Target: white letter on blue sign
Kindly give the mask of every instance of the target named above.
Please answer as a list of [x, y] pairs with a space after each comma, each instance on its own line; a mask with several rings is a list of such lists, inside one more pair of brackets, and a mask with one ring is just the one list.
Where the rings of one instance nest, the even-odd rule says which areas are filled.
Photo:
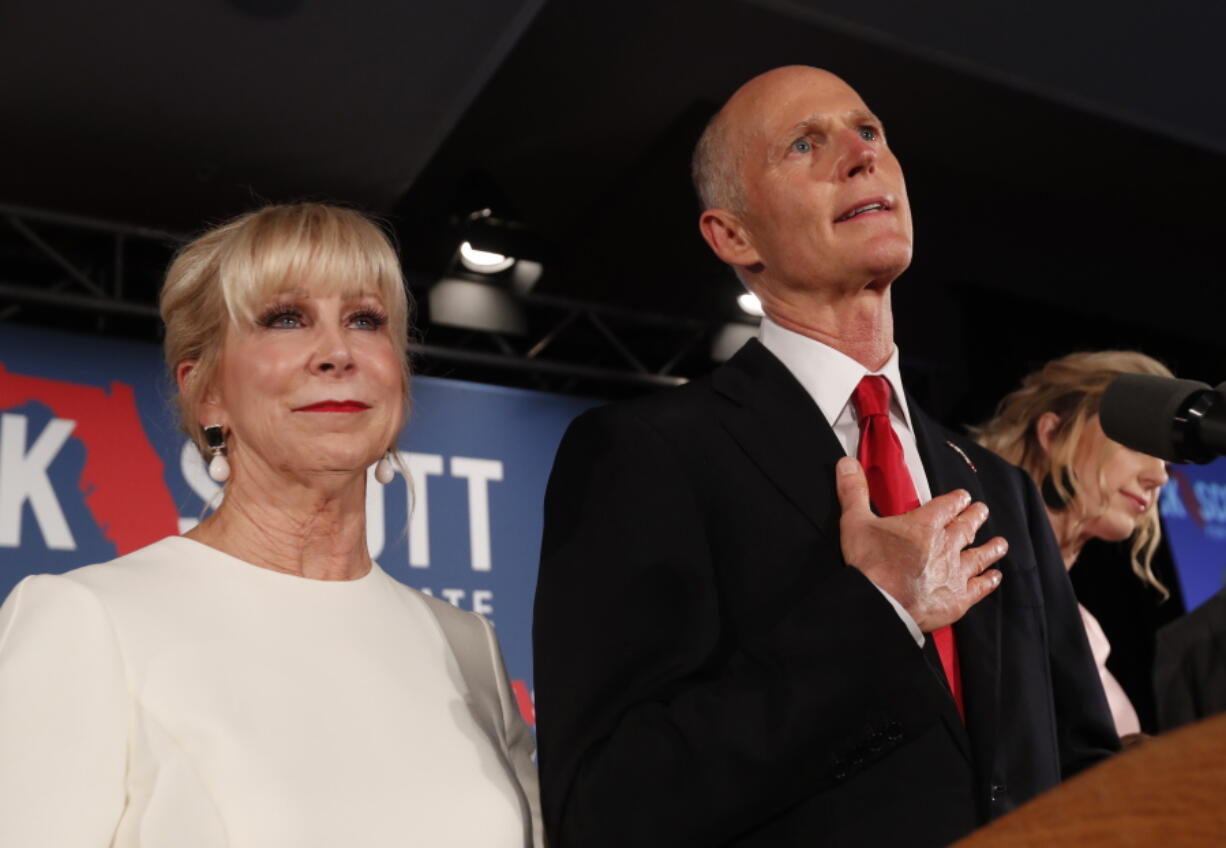
[[491, 571], [491, 558], [488, 481], [500, 481], [504, 478], [502, 461], [460, 457], [452, 457], [450, 467], [451, 476], [468, 479], [468, 492], [471, 568], [475, 571]]
[[443, 474], [443, 464], [441, 455], [409, 452], [401, 452], [401, 458], [408, 468], [412, 483], [411, 490], [412, 496], [407, 499], [409, 516], [408, 544], [409, 548], [409, 565], [414, 568], [427, 568], [430, 564], [430, 553], [428, 507], [428, 476], [433, 475], [437, 476]]
[[21, 525], [22, 505], [28, 498], [33, 513], [48, 548], [55, 550], [75, 550], [76, 545], [48, 477], [48, 469], [74, 429], [75, 421], [52, 418], [26, 454], [27, 419], [24, 415], [4, 414], [0, 418], [0, 546], [17, 547], [21, 544]]

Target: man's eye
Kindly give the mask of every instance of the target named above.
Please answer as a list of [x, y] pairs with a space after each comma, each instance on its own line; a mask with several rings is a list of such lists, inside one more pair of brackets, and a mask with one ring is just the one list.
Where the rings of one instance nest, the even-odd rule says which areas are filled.
[[799, 153], [806, 154], [812, 151], [812, 144], [807, 138], [798, 138], [792, 143], [791, 148], [794, 151]]
[[877, 129], [872, 126], [866, 125], [859, 128], [859, 133], [862, 139], [869, 141], [874, 141], [878, 139], [879, 135]]

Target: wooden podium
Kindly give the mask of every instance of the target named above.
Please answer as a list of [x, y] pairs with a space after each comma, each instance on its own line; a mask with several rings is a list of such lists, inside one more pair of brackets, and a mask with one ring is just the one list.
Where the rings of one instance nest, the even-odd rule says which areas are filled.
[[1161, 846], [1165, 848], [1226, 845], [1226, 714], [1209, 719], [1147, 741], [1066, 782], [956, 843], [957, 848], [996, 848], [1002, 846]]

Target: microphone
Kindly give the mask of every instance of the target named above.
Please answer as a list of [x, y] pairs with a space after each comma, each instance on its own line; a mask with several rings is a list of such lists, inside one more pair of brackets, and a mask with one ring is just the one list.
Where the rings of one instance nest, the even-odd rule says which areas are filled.
[[1100, 424], [1108, 437], [1134, 450], [1172, 462], [1205, 464], [1226, 452], [1226, 382], [1215, 388], [1197, 381], [1142, 374], [1126, 374], [1118, 377], [1109, 385], [1103, 396], [1100, 411]]

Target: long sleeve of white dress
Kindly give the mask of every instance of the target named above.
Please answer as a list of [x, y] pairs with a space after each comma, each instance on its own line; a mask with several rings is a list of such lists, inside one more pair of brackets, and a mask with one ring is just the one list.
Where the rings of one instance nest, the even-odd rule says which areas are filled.
[[105, 610], [91, 592], [67, 578], [40, 574], [21, 581], [0, 611], [0, 846], [109, 846], [124, 808], [130, 695], [116, 638]]
[[[535, 844], [538, 804], [529, 735], [517, 713], [489, 624], [416, 593], [377, 568], [357, 581], [315, 581], [260, 569], [183, 537], [172, 537], [111, 562], [22, 581], [0, 609], [0, 845], [4, 848], [365, 848], [403, 846], [517, 848]], [[441, 629], [440, 618], [472, 638], [458, 652]]]

